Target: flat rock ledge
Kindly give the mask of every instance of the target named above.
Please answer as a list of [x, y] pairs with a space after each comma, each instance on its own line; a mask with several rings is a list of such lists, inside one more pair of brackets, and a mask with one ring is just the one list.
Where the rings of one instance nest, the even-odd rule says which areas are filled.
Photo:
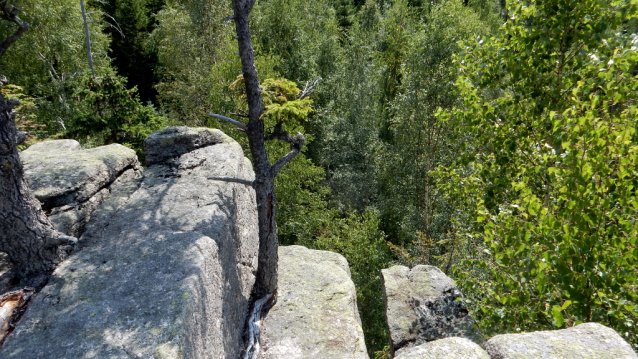
[[534, 359], [538, 358], [549, 359], [638, 359], [638, 355], [634, 352], [629, 344], [617, 333], [612, 329], [598, 323], [584, 323], [568, 329], [549, 331], [540, 331], [528, 333], [496, 335], [486, 343], [486, 349], [492, 359]]
[[110, 195], [117, 187], [141, 178], [141, 167], [134, 151], [119, 144], [115, 144], [82, 150], [79, 143], [73, 140], [55, 140], [36, 143], [20, 153], [25, 172], [25, 176], [30, 188], [57, 229], [65, 234], [77, 237], [81, 236], [92, 214]]
[[346, 259], [337, 253], [307, 249], [301, 246], [279, 247], [279, 281], [278, 300], [262, 323], [261, 341], [262, 345], [259, 357], [263, 359], [368, 359], [362, 328], [357, 308], [355, 288], [350, 276], [350, 271]]
[[[253, 188], [241, 182], [254, 181], [252, 167], [238, 144], [218, 130], [195, 129], [204, 139], [212, 135], [221, 140], [212, 145], [203, 146], [167, 159], [171, 163], [158, 162], [147, 168], [140, 185], [127, 187], [111, 196], [95, 213], [81, 239], [83, 247], [57, 268], [46, 287], [34, 297], [24, 316], [0, 352], [1, 358], [197, 358], [238, 358], [243, 347], [242, 334], [249, 296], [254, 283], [258, 245], [256, 204]], [[161, 133], [176, 133], [172, 128]], [[229, 180], [213, 180], [209, 178], [225, 178]]]
[[395, 266], [381, 271], [381, 276], [386, 306], [386, 317], [390, 333], [391, 350], [393, 354], [400, 349], [406, 348], [448, 337], [462, 337], [481, 344], [484, 340], [474, 320], [469, 314], [462, 297], [461, 293], [452, 280], [436, 267], [427, 265], [418, 265], [412, 269], [402, 266]]
[[395, 359], [491, 359], [486, 351], [477, 344], [465, 338], [452, 337], [448, 337], [397, 351]]

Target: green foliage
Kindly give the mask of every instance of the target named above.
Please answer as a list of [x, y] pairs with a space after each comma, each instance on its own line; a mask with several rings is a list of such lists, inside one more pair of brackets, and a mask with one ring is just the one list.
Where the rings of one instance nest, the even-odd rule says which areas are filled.
[[274, 68], [282, 77], [298, 83], [305, 81], [312, 80], [318, 76], [328, 78], [336, 70], [339, 54], [339, 27], [332, 4], [332, 0], [318, 0], [310, 2], [303, 0], [272, 0], [258, 2], [252, 14], [253, 17], [251, 27], [255, 39], [256, 51], [259, 56], [271, 55], [279, 59]]
[[143, 102], [155, 101], [157, 93], [153, 87], [155, 83], [154, 75], [158, 60], [157, 48], [149, 42], [149, 36], [157, 24], [155, 16], [164, 5], [165, 0], [93, 0], [95, 7], [101, 9], [104, 13], [103, 20], [111, 25], [104, 30], [112, 39], [109, 51], [109, 55], [113, 58], [113, 65], [117, 68], [120, 75], [126, 77], [130, 86], [138, 87], [138, 94]]
[[338, 72], [320, 83], [321, 88], [331, 95], [317, 99], [317, 122], [322, 125], [313, 128], [317, 139], [315, 148], [310, 147], [311, 156], [326, 169], [329, 184], [333, 193], [337, 194], [331, 204], [343, 212], [352, 210], [363, 211], [374, 204], [377, 197], [377, 170], [375, 162], [378, 151], [379, 102], [381, 94], [380, 79], [381, 68], [375, 61], [375, 49], [376, 41], [370, 41], [370, 31], [376, 30], [374, 23], [378, 20], [378, 12], [373, 8], [361, 10], [368, 18], [370, 29], [364, 28], [356, 22], [349, 31], [348, 41], [344, 43], [343, 59]]
[[[79, 2], [72, 0], [20, 0], [11, 2], [23, 10], [18, 14], [22, 20], [28, 22], [31, 26], [23, 38], [13, 44], [0, 61], [0, 70], [11, 82], [24, 88], [24, 93], [34, 98], [37, 106], [34, 110], [38, 123], [45, 125], [47, 134], [54, 134], [62, 131], [68, 119], [76, 116], [79, 109], [71, 99], [73, 93], [81, 82], [81, 75], [88, 67], [82, 18]], [[98, 21], [90, 21], [90, 26], [95, 65], [99, 72], [110, 64], [106, 56], [109, 39], [101, 32], [104, 24]], [[3, 21], [0, 25], [0, 39], [15, 31], [15, 26]]]
[[[158, 63], [155, 73], [157, 82], [158, 100], [163, 111], [177, 124], [196, 126], [203, 126], [209, 123], [209, 114], [211, 107], [210, 98], [213, 93], [229, 85], [235, 78], [241, 67], [238, 63], [238, 57], [233, 54], [237, 51], [236, 41], [232, 40], [234, 24], [230, 21], [220, 21], [233, 11], [230, 7], [231, 2], [223, 2], [211, 0], [189, 0], [185, 1], [169, 0], [164, 8], [156, 14], [157, 25], [149, 39], [149, 49], [157, 51]], [[223, 78], [220, 78], [217, 67], [222, 67], [224, 71]], [[228, 73], [231, 69], [235, 72], [231, 75]]]
[[[638, 81], [631, 73], [638, 61], [635, 37], [615, 32], [625, 20], [636, 15], [636, 3], [628, 1], [514, 1], [510, 18], [500, 37], [466, 47], [466, 54], [459, 59], [461, 77], [457, 83], [465, 101], [465, 108], [441, 117], [460, 122], [459, 130], [476, 136], [475, 149], [458, 164], [470, 164], [470, 179], [481, 184], [484, 193], [478, 203], [478, 220], [483, 229], [485, 257], [468, 261], [456, 270], [467, 295], [476, 302], [478, 320], [488, 333], [570, 326], [587, 321], [600, 322], [615, 329], [637, 348], [638, 291], [635, 284], [638, 277], [637, 233], [634, 224], [637, 214], [634, 172], [638, 169], [635, 99]], [[473, 276], [467, 270], [486, 273], [482, 278]]]
[[348, 29], [354, 24], [355, 20], [355, 6], [351, 0], [333, 0], [333, 5], [336, 11], [336, 17], [340, 26], [344, 29]]
[[143, 148], [143, 140], [153, 132], [165, 126], [164, 119], [157, 115], [153, 107], [142, 105], [136, 92], [136, 88], [126, 89], [123, 78], [113, 74], [97, 77], [90, 76], [87, 72], [84, 83], [84, 87], [75, 93], [75, 99], [82, 107], [84, 111], [69, 123], [66, 135], [84, 142], [88, 141], [98, 145], [119, 142], [134, 148], [140, 155]]
[[265, 111], [261, 119], [267, 123], [270, 122], [291, 126], [305, 122], [312, 111], [311, 105], [314, 101], [307, 97], [302, 99], [298, 99], [300, 92], [295, 83], [284, 79], [267, 79], [262, 83]]
[[22, 150], [27, 148], [30, 145], [37, 142], [38, 136], [42, 134], [44, 125], [38, 123], [34, 112], [37, 107], [34, 98], [24, 93], [24, 89], [20, 86], [8, 84], [9, 85], [0, 86], [0, 92], [5, 99], [10, 100], [16, 100], [21, 103], [13, 109], [15, 116], [16, 125], [18, 131], [23, 131], [28, 132], [28, 136], [26, 142], [18, 146], [18, 150]]
[[37, 106], [34, 98], [24, 93], [24, 89], [20, 86], [8, 84], [0, 88], [0, 91], [7, 100], [16, 100], [20, 102], [20, 104], [14, 108], [16, 124], [19, 131], [37, 132], [42, 126], [34, 122], [36, 118], [34, 111]]
[[431, 9], [426, 24], [413, 24], [417, 29], [412, 36], [406, 39], [405, 50], [398, 73], [404, 74], [392, 102], [388, 104], [390, 114], [384, 126], [385, 141], [380, 162], [380, 194], [379, 206], [382, 211], [382, 227], [394, 243], [405, 245], [405, 258], [422, 255], [421, 260], [431, 264], [441, 264], [436, 258], [451, 250], [453, 200], [437, 181], [433, 173], [440, 165], [448, 166], [456, 159], [461, 143], [466, 140], [465, 136], [459, 136], [452, 131], [451, 124], [436, 117], [437, 108], [450, 109], [461, 102], [455, 91], [454, 84], [458, 74], [452, 63], [452, 56], [461, 50], [456, 41], [473, 39], [476, 35], [487, 32], [487, 26], [473, 10], [456, 1], [445, 1]]
[[321, 236], [331, 225], [338, 212], [329, 208], [327, 200], [331, 190], [321, 183], [325, 180], [325, 173], [323, 169], [315, 165], [302, 152], [279, 173], [275, 180], [276, 195], [278, 202], [277, 216], [279, 243], [286, 245], [305, 243], [311, 243], [313, 239]]

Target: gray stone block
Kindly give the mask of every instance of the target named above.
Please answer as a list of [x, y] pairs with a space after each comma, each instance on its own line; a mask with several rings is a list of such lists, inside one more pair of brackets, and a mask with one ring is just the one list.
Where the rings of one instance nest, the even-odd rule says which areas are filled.
[[465, 338], [449, 337], [400, 350], [396, 354], [395, 359], [490, 359], [489, 354], [477, 344]]
[[214, 145], [200, 147], [173, 159], [169, 165], [158, 163], [148, 168], [140, 184], [120, 188], [96, 211], [81, 240], [82, 248], [56, 269], [46, 287], [34, 297], [23, 318], [0, 352], [3, 358], [238, 358], [243, 345], [242, 333], [257, 263], [258, 238], [255, 196], [251, 187], [243, 183], [254, 180], [252, 167], [238, 144], [221, 133], [225, 141]]
[[166, 163], [169, 159], [177, 158], [183, 154], [202, 147], [209, 146], [231, 139], [219, 130], [206, 128], [191, 128], [190, 127], [171, 127], [155, 132], [145, 139], [144, 146], [146, 157], [146, 165], [150, 166], [157, 163]]
[[568, 329], [548, 331], [540, 331], [528, 333], [496, 335], [486, 343], [486, 349], [492, 359], [534, 359], [538, 358], [549, 359], [638, 359], [638, 355], [634, 352], [629, 344], [617, 333], [612, 329], [597, 323], [584, 323]]
[[267, 359], [368, 359], [367, 353], [357, 307], [355, 288], [350, 276], [350, 271], [346, 259], [337, 253], [313, 250], [300, 246], [279, 247], [279, 278], [278, 301], [264, 320], [262, 325], [260, 358]]
[[67, 139], [63, 139], [59, 140], [52, 140], [40, 142], [34, 144], [28, 147], [25, 151], [49, 152], [68, 151], [74, 151], [81, 150], [81, 146], [79, 142], [75, 140]]
[[466, 338], [481, 344], [484, 340], [475, 322], [469, 313], [462, 298], [462, 294], [451, 279], [436, 267], [425, 265], [419, 265], [412, 269], [402, 266], [395, 266], [381, 271], [382, 281], [386, 306], [386, 317], [390, 333], [392, 354], [400, 349], [448, 337], [461, 337]]

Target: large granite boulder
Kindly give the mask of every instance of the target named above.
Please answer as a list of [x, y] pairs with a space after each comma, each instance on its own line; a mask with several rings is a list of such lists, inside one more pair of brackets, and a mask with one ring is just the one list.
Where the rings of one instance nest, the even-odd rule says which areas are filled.
[[[242, 332], [257, 263], [258, 240], [255, 196], [252, 187], [248, 185], [253, 179], [252, 167], [238, 144], [218, 130], [200, 129], [182, 129], [199, 133], [204, 137], [215, 136], [219, 141], [167, 159], [170, 163], [158, 162], [147, 168], [139, 186], [120, 187], [95, 213], [80, 241], [82, 248], [56, 269], [46, 287], [34, 297], [23, 318], [0, 352], [3, 358], [238, 358], [243, 347]], [[152, 157], [155, 151], [164, 150], [160, 147], [146, 149]], [[180, 129], [167, 129], [159, 133], [180, 133]]]
[[89, 219], [98, 206], [107, 199], [117, 186], [136, 181], [141, 175], [141, 169], [135, 151], [118, 144], [109, 145], [81, 151], [79, 143], [73, 140], [54, 140], [35, 144], [20, 153], [25, 172], [25, 177], [31, 190], [39, 201], [55, 227], [63, 233], [76, 237], [82, 234]]
[[155, 132], [145, 139], [144, 143], [146, 155], [146, 165], [150, 166], [157, 163], [166, 163], [179, 158], [183, 154], [187, 153], [199, 148], [212, 145], [226, 141], [227, 136], [222, 131], [200, 131], [202, 129], [185, 127], [171, 127], [164, 130]]
[[343, 359], [368, 358], [356, 302], [355, 288], [350, 276], [350, 271], [346, 259], [341, 255], [331, 252], [311, 250], [301, 246], [279, 247], [279, 279], [278, 300], [262, 323], [260, 359], [304, 359], [308, 358], [325, 359]]
[[475, 322], [469, 313], [462, 298], [462, 294], [451, 279], [436, 267], [425, 265], [419, 265], [412, 269], [402, 266], [395, 266], [381, 271], [381, 275], [386, 306], [386, 317], [389, 328], [392, 354], [400, 349], [448, 337], [460, 337], [467, 338], [477, 343], [483, 343], [483, 338]]
[[397, 351], [394, 359], [490, 359], [490, 355], [477, 344], [465, 338], [451, 337], [441, 339]]
[[553, 359], [638, 359], [638, 355], [634, 352], [629, 344], [615, 331], [603, 325], [595, 323], [584, 323], [568, 329], [515, 334], [498, 335], [490, 339], [486, 344], [486, 349], [492, 359], [534, 359], [538, 358]]

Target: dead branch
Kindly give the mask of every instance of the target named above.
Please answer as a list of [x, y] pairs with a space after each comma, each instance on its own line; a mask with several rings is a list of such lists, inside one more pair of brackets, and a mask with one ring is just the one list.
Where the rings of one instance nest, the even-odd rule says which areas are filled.
[[246, 130], [246, 126], [245, 124], [241, 122], [227, 117], [222, 115], [210, 113], [209, 115], [212, 117], [228, 122], [236, 126], [245, 131]]
[[306, 82], [304, 88], [298, 97], [298, 99], [302, 99], [310, 95], [314, 90], [322, 78], [320, 76], [309, 85], [309, 82]]
[[285, 165], [297, 156], [301, 151], [305, 142], [305, 138], [299, 131], [295, 137], [289, 136], [289, 141], [286, 141], [290, 144], [291, 148], [290, 152], [283, 157], [276, 163], [272, 167], [273, 175], [277, 175]]
[[15, 33], [6, 38], [0, 45], [0, 59], [9, 47], [16, 41], [23, 36], [28, 29], [30, 25], [28, 23], [20, 21], [17, 15], [19, 9], [13, 5], [8, 3], [8, 0], [0, 0], [0, 19], [1, 19], [15, 23], [18, 27]]

